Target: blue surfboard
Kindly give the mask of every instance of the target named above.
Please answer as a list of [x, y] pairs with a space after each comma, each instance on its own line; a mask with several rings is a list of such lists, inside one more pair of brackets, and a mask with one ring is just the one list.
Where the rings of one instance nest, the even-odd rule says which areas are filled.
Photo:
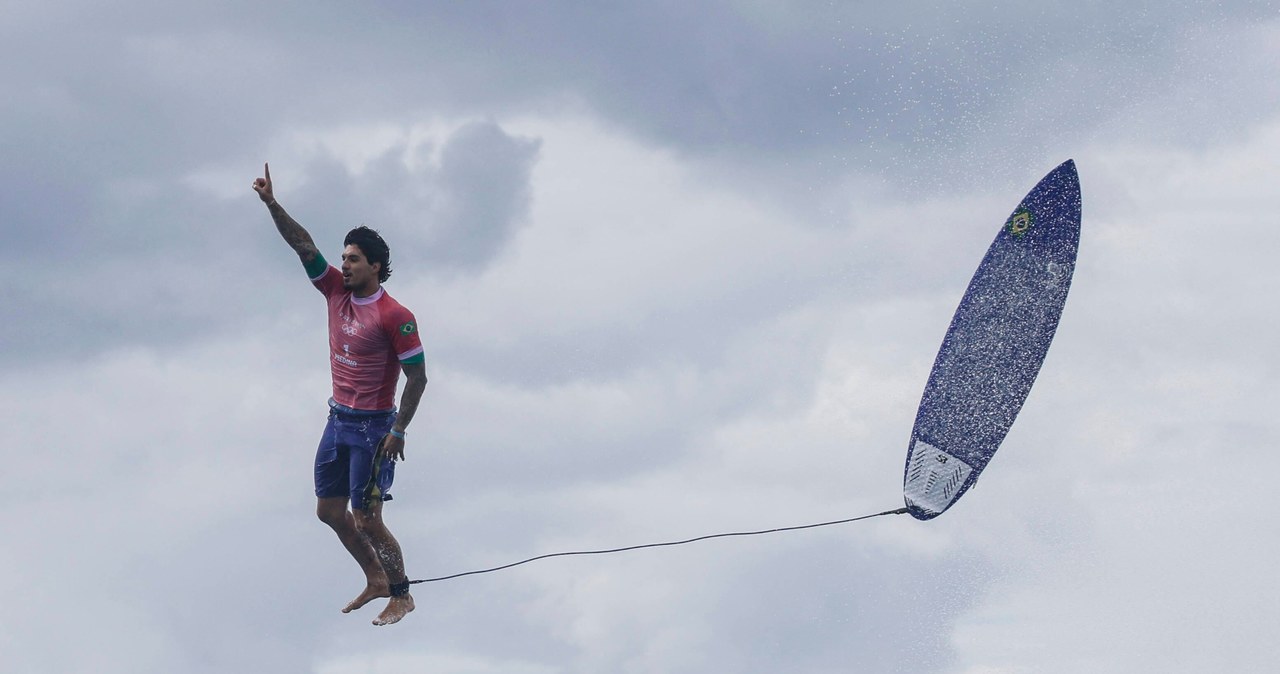
[[1081, 195], [1076, 167], [1070, 159], [1050, 172], [1028, 193], [1002, 227], [971, 280], [945, 336], [924, 391], [910, 438], [904, 475], [904, 498], [907, 511], [919, 520], [930, 520], [950, 508], [976, 481], [1008, 433], [1028, 395], [1055, 334], [1072, 279], [1077, 254], [1081, 216]]

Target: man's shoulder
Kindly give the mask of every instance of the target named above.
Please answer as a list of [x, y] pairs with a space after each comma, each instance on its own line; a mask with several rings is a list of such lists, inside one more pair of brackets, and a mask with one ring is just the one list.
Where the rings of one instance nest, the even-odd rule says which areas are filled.
[[384, 312], [394, 314], [406, 314], [412, 317], [412, 312], [383, 288], [383, 293], [379, 300], [380, 309]]
[[417, 340], [417, 322], [413, 313], [390, 295], [384, 291], [383, 296], [378, 301], [383, 329], [395, 340], [410, 340], [411, 343]]
[[331, 265], [325, 264], [324, 269], [316, 276], [310, 278], [312, 284], [326, 296], [329, 297], [339, 296], [345, 293], [350, 294], [343, 286], [341, 273]]

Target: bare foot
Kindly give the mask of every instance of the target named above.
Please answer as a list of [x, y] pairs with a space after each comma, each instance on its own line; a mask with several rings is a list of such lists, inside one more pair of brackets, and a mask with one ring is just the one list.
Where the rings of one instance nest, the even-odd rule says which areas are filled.
[[414, 610], [415, 606], [414, 601], [411, 595], [406, 594], [398, 597], [392, 597], [386, 607], [378, 617], [372, 624], [379, 626], [394, 624], [399, 621], [406, 615]]
[[346, 607], [342, 609], [342, 613], [349, 613], [362, 607], [374, 599], [390, 596], [389, 586], [385, 584], [381, 585], [370, 583], [363, 592], [350, 602]]

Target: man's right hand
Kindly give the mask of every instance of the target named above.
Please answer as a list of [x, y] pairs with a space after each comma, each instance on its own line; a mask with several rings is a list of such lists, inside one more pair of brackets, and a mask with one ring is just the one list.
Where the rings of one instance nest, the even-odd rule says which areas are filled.
[[264, 163], [264, 171], [265, 177], [257, 178], [252, 185], [253, 189], [257, 192], [263, 202], [269, 204], [275, 201], [269, 169], [269, 165]]
[[278, 230], [287, 243], [294, 249], [304, 264], [308, 264], [314, 260], [319, 253], [309, 233], [291, 217], [285, 211], [276, 201], [273, 192], [271, 179], [268, 165], [264, 163], [264, 177], [258, 178], [253, 182], [252, 187], [268, 207], [271, 216]]

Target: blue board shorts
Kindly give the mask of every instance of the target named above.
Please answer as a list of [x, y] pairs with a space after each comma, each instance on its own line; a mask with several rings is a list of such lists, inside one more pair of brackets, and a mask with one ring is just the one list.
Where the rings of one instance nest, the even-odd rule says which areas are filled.
[[321, 498], [348, 497], [353, 510], [368, 510], [374, 503], [391, 500], [390, 489], [394, 479], [395, 461], [388, 457], [378, 456], [378, 448], [397, 418], [395, 411], [366, 412], [331, 406], [328, 422], [316, 453], [314, 471], [316, 497]]

